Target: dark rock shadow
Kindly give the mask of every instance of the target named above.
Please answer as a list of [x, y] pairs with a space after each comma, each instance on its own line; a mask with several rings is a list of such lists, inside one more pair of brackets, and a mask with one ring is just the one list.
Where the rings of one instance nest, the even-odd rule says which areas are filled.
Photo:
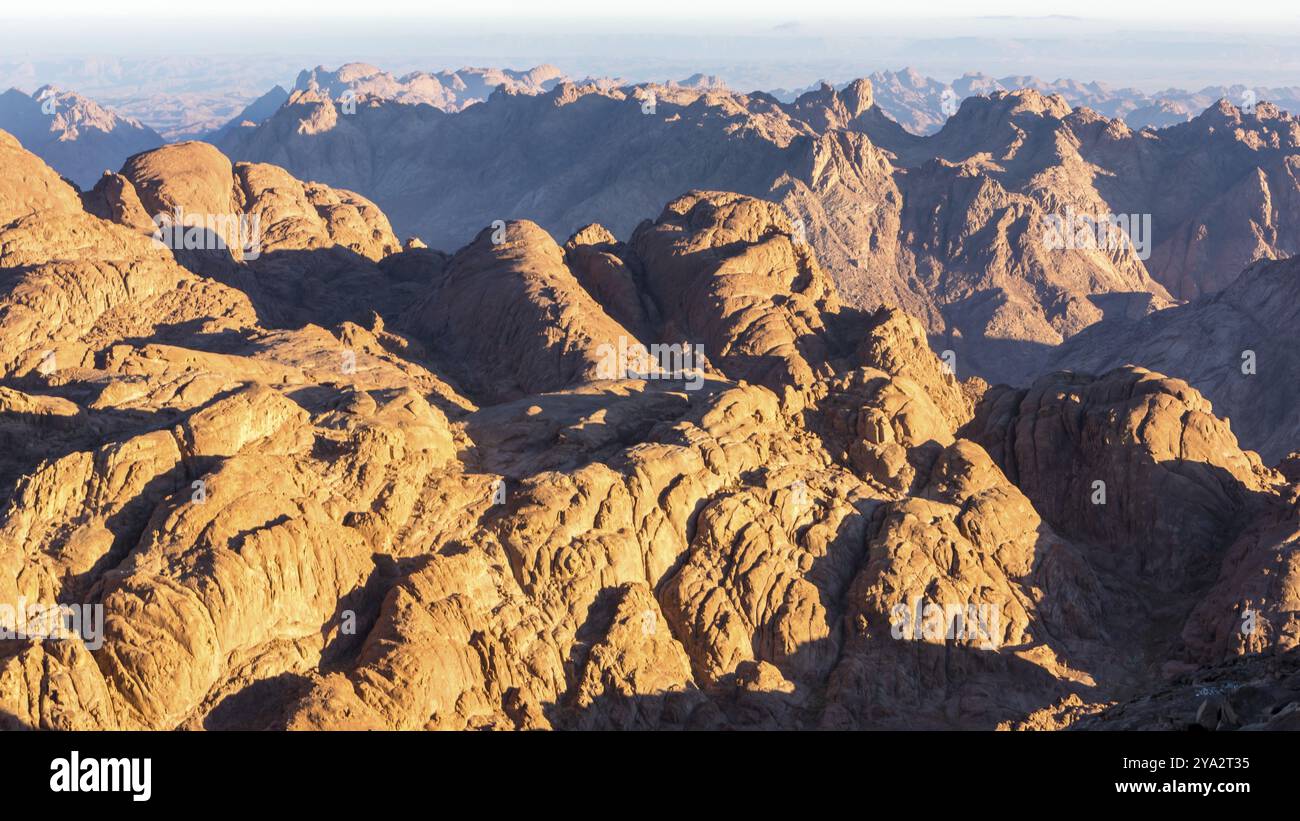
[[12, 713], [4, 709], [0, 709], [0, 731], [23, 731], [37, 729], [24, 722]]
[[242, 689], [223, 698], [203, 719], [203, 729], [211, 731], [236, 731], [283, 730], [287, 724], [290, 707], [311, 691], [312, 680], [302, 675], [287, 672], [272, 677], [255, 681]]

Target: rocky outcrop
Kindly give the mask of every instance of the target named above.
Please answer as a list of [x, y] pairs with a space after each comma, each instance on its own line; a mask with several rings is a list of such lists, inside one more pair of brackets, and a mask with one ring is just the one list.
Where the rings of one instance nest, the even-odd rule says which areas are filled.
[[846, 647], [828, 686], [822, 726], [833, 728], [868, 726], [904, 728], [993, 727], [1012, 716], [1022, 716], [1069, 693], [1091, 693], [1125, 677], [1113, 645], [1119, 636], [1107, 625], [1101, 581], [1080, 552], [1040, 520], [1029, 499], [1007, 480], [982, 448], [961, 439], [942, 451], [916, 497], [885, 505], [876, 513], [866, 559], [848, 591], [845, 613]]
[[1118, 565], [1166, 590], [1203, 585], [1225, 546], [1270, 499], [1281, 477], [1263, 467], [1256, 453], [1241, 450], [1227, 424], [1215, 417], [1210, 404], [1184, 382], [1130, 366], [1099, 376], [1056, 374], [1042, 378], [1027, 390], [992, 388], [964, 433], [983, 446], [1061, 534], [1110, 548]]
[[[402, 322], [416, 334], [429, 342], [442, 360], [451, 364], [457, 377], [469, 390], [494, 402], [547, 391], [598, 378], [617, 378], [626, 368], [626, 357], [616, 364], [621, 338], [623, 351], [637, 338], [609, 317], [564, 264], [564, 252], [537, 225], [527, 222], [504, 223], [484, 230], [475, 241], [449, 260], [421, 301], [412, 307]], [[602, 356], [602, 348], [616, 353], [611, 357]]]
[[0, 132], [0, 148], [8, 173], [0, 177], [0, 204], [4, 204], [0, 216], [0, 221], [6, 226], [21, 218], [32, 214], [51, 211], [64, 213], [80, 211], [75, 190], [37, 157], [25, 149], [17, 139], [8, 133]]
[[694, 193], [670, 203], [658, 220], [639, 229], [629, 244], [640, 265], [650, 272], [646, 287], [664, 319], [661, 339], [684, 339], [703, 346], [710, 361], [731, 377], [764, 385], [780, 393], [786, 390], [806, 391], [827, 372], [827, 337], [822, 316], [840, 309], [834, 284], [821, 270], [808, 246], [800, 242], [784, 213], [775, 205], [732, 194]]

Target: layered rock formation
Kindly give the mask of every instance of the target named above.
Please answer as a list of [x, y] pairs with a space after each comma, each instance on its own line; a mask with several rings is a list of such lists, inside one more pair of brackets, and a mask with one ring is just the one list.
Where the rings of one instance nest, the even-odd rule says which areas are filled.
[[[0, 706], [6, 725], [51, 728], [586, 728], [992, 727], [1068, 723], [1202, 665], [1287, 650], [1295, 641], [1295, 573], [1277, 573], [1277, 546], [1294, 540], [1295, 474], [1265, 469], [1188, 385], [1129, 368], [1096, 378], [1054, 376], [1023, 392], [959, 379], [929, 348], [924, 324], [900, 310], [848, 308], [797, 225], [778, 205], [741, 194], [695, 190], [671, 199], [620, 243], [606, 227], [588, 224], [562, 246], [534, 222], [502, 220], [453, 255], [397, 241], [380, 211], [357, 194], [298, 180], [276, 166], [230, 162], [205, 144], [175, 145], [136, 157], [82, 197], [10, 137], [0, 135], [7, 175], [0, 191], [0, 374], [0, 481], [0, 601], [90, 607], [81, 640], [42, 638], [0, 606]], [[176, 248], [153, 242], [154, 215], [176, 211], [260, 216], [260, 247]], [[1088, 513], [1093, 475], [1108, 483], [1105, 511]], [[1263, 627], [1239, 641], [1230, 631], [1248, 608]], [[1158, 516], [1139, 514], [1154, 499], [1179, 504]]]

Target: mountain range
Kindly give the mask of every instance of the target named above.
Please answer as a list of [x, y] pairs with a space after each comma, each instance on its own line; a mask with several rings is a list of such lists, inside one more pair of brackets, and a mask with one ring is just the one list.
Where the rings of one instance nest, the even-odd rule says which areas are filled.
[[[480, 69], [396, 76], [364, 63], [302, 71], [292, 91], [274, 88], [208, 137], [234, 158], [278, 163], [302, 177], [365, 192], [392, 217], [398, 232], [441, 247], [455, 247], [495, 219], [531, 216], [559, 241], [583, 224], [597, 220], [624, 237], [661, 202], [694, 185], [739, 192], [780, 202], [836, 282], [846, 302], [857, 307], [899, 306], [922, 320], [934, 349], [949, 356], [958, 373], [997, 382], [1025, 383], [1049, 368], [1142, 360], [1136, 341], [1118, 329], [1184, 300], [1216, 295], [1254, 260], [1286, 258], [1295, 247], [1295, 119], [1267, 102], [1245, 111], [1222, 100], [1186, 123], [1136, 131], [1123, 122], [1028, 89], [965, 99], [937, 133], [919, 138], [885, 114], [877, 87], [896, 112], [901, 88], [940, 88], [914, 72], [884, 73], [834, 89], [824, 85], [785, 102], [765, 94], [737, 95], [714, 77], [697, 76], [668, 86], [569, 82], [551, 65], [520, 72]], [[78, 95], [46, 87], [32, 97], [10, 90], [0, 102], [0, 122], [85, 190], [134, 152], [161, 144], [159, 135]], [[1238, 422], [1238, 435], [1273, 458], [1284, 456], [1291, 424], [1266, 406], [1205, 376], [1196, 362], [1172, 363], [1157, 356], [1155, 368], [1186, 377]], [[1144, 246], [1060, 251], [1045, 247], [1042, 223], [1063, 213], [1151, 216]], [[1018, 83], [1056, 88], [1105, 106], [1120, 93], [1103, 85], [966, 75], [957, 95]], [[1106, 318], [1085, 345], [1054, 347]], [[1092, 340], [1134, 342], [1119, 348]], [[581, 156], [582, 162], [539, 159]]]
[[[887, 113], [872, 78], [785, 95], [735, 92], [708, 75], [666, 84], [566, 80], [556, 69], [395, 74], [353, 64], [304, 72], [198, 140], [173, 142], [65, 92], [4, 95], [0, 159], [0, 727], [52, 729], [1300, 729], [1300, 362], [1287, 341], [1297, 318], [1300, 123], [1273, 103], [1214, 102], [1184, 121], [1149, 129], [1036, 89], [990, 90], [962, 101], [932, 134]], [[43, 641], [5, 602], [82, 604], [103, 618], [77, 641]], [[82, 164], [122, 154], [106, 168], [56, 166], [62, 142]]]
[[[801, 229], [849, 303], [860, 308], [897, 305], [923, 320], [937, 350], [953, 350], [959, 372], [995, 381], [1020, 382], [1041, 371], [1049, 349], [1108, 315], [1133, 317], [1221, 288], [1254, 259], [1287, 257], [1296, 245], [1296, 120], [1267, 102], [1246, 113], [1225, 102], [1178, 126], [1144, 132], [1029, 89], [967, 99], [940, 132], [928, 137], [913, 136], [880, 111], [871, 82], [860, 80], [838, 91], [826, 85], [786, 104], [769, 95], [673, 85], [560, 84], [543, 93], [500, 92], [458, 113], [371, 96], [349, 109], [323, 91], [300, 91], [263, 124], [231, 132], [217, 143], [232, 158], [278, 164], [300, 176], [364, 192], [388, 213], [398, 231], [436, 247], [455, 247], [495, 220], [530, 217], [559, 240], [593, 220], [624, 238], [660, 203], [695, 185], [778, 201]], [[1047, 248], [1044, 225], [1049, 217], [1118, 214], [1149, 221], [1141, 248], [1130, 242], [1093, 250]]]
[[1158, 129], [1188, 121], [1221, 99], [1242, 107], [1250, 103], [1269, 102], [1287, 111], [1300, 111], [1300, 86], [1274, 87], [1235, 85], [1208, 86], [1196, 91], [1172, 88], [1151, 92], [1099, 82], [1082, 82], [1070, 79], [1047, 81], [1031, 75], [1009, 75], [998, 78], [979, 72], [972, 72], [948, 82], [929, 77], [909, 68], [896, 71], [873, 72], [869, 77], [875, 89], [878, 103], [883, 111], [914, 134], [928, 134], [939, 130], [953, 110], [966, 98], [1019, 89], [1032, 89], [1047, 95], [1059, 95], [1072, 107], [1087, 107], [1111, 119], [1119, 119], [1134, 130], [1149, 128]]

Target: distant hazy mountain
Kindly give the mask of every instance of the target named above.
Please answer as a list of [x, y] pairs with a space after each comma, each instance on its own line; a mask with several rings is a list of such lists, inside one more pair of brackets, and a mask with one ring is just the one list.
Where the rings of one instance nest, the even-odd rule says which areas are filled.
[[500, 85], [512, 93], [535, 94], [551, 89], [564, 75], [561, 70], [552, 65], [541, 65], [525, 71], [490, 68], [464, 68], [453, 71], [447, 70], [434, 73], [416, 72], [397, 76], [365, 63], [348, 63], [333, 71], [320, 66], [299, 73], [293, 92], [321, 91], [338, 100], [349, 92], [359, 98], [363, 97], [408, 104], [424, 103], [446, 111], [457, 111], [485, 99]]
[[202, 136], [207, 141], [218, 142], [235, 129], [253, 127], [273, 115], [289, 98], [289, 93], [282, 86], [276, 86], [251, 103], [232, 119], [219, 128]]
[[164, 140], [157, 132], [133, 119], [123, 117], [91, 100], [76, 93], [43, 86], [30, 96], [13, 88], [0, 95], [0, 129], [10, 132], [29, 150], [39, 156], [54, 169], [83, 188], [90, 188], [104, 172], [117, 170], [128, 156], [163, 145]]
[[965, 98], [1001, 90], [1032, 89], [1048, 94], [1060, 94], [1071, 107], [1086, 106], [1111, 119], [1120, 119], [1133, 129], [1160, 128], [1187, 121], [1222, 98], [1242, 108], [1260, 102], [1270, 102], [1287, 111], [1300, 112], [1300, 86], [1278, 87], [1213, 86], [1194, 91], [1171, 88], [1153, 93], [1101, 83], [1060, 79], [1050, 82], [1028, 75], [1014, 75], [997, 78], [981, 73], [968, 73], [948, 83], [922, 75], [909, 67], [898, 71], [877, 72], [870, 75], [876, 94], [877, 103], [883, 111], [913, 133], [928, 134], [937, 131]]

